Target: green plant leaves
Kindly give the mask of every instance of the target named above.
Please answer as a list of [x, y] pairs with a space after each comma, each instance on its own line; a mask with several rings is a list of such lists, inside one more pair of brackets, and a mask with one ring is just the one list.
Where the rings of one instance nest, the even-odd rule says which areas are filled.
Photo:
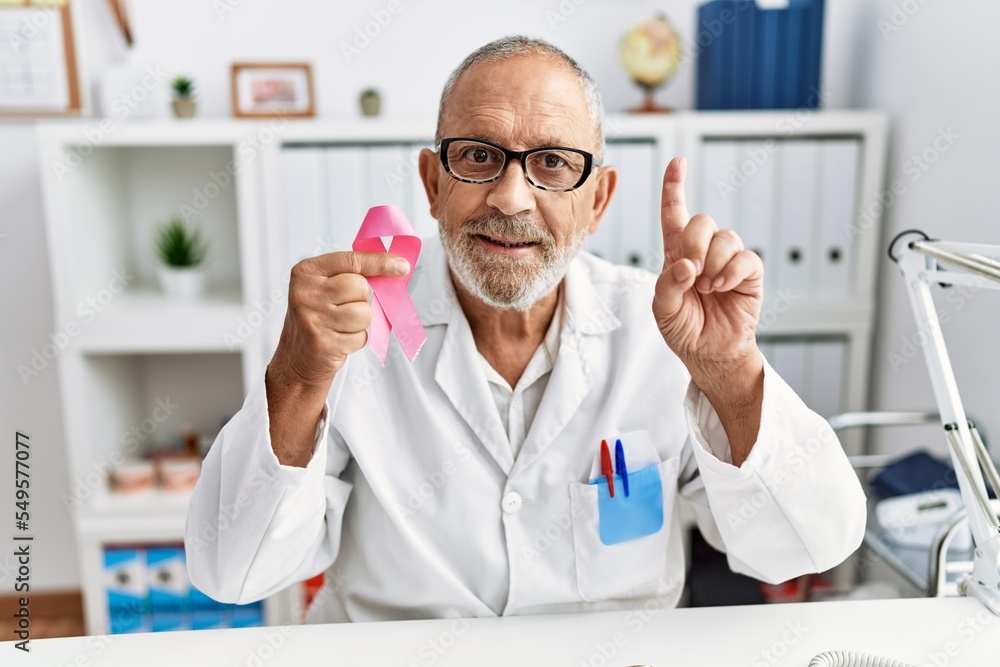
[[194, 83], [192, 79], [182, 76], [178, 76], [172, 80], [171, 85], [176, 97], [183, 99], [186, 99], [192, 97], [194, 92]]
[[204, 259], [208, 249], [207, 241], [203, 239], [199, 230], [188, 225], [178, 216], [157, 228], [156, 243], [157, 253], [160, 259], [165, 265], [175, 267], [194, 267], [200, 264]]

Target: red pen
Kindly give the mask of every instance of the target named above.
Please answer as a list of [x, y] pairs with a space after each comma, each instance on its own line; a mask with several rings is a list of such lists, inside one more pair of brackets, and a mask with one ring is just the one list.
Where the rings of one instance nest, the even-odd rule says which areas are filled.
[[614, 493], [613, 471], [610, 452], [606, 439], [601, 441], [601, 468], [602, 474], [606, 477], [608, 484], [610, 497], [614, 498], [615, 492]]

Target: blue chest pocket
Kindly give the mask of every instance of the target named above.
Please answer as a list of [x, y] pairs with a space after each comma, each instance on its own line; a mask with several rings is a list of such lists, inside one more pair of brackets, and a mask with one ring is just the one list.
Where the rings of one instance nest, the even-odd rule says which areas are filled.
[[662, 528], [664, 520], [663, 488], [659, 466], [653, 465], [628, 474], [629, 484], [629, 496], [625, 495], [623, 481], [619, 475], [614, 475], [615, 496], [611, 498], [606, 478], [591, 480], [590, 484], [598, 486], [599, 538], [604, 545], [614, 545], [656, 533]]
[[670, 587], [681, 582], [668, 582], [664, 579], [669, 573], [667, 555], [680, 561], [683, 557], [679, 532], [675, 536], [678, 540], [671, 551], [671, 534], [680, 457], [673, 457], [655, 465], [629, 473], [630, 495], [626, 500], [619, 476], [614, 477], [615, 497], [610, 499], [605, 478], [570, 483], [573, 535], [577, 581], [581, 599], [589, 601], [634, 599], [651, 595], [662, 586]]

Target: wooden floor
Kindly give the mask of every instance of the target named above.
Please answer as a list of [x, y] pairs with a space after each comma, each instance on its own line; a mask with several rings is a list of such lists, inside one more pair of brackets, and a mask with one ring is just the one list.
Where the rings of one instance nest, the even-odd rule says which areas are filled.
[[[77, 636], [84, 636], [84, 627], [82, 601], [79, 591], [68, 592], [32, 594], [29, 599], [30, 627], [30, 639], [38, 639]], [[14, 615], [19, 609], [19, 597], [7, 595], [0, 597], [0, 641], [18, 641], [19, 637], [14, 634], [18, 620]]]

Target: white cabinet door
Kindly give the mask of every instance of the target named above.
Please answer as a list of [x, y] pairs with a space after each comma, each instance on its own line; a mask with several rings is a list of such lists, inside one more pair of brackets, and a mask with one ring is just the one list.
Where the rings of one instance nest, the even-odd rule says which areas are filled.
[[774, 370], [810, 408], [822, 416], [828, 418], [843, 411], [845, 386], [846, 341], [825, 339], [764, 339], [759, 342], [759, 348]]
[[778, 340], [774, 342], [770, 362], [776, 373], [808, 404], [810, 403], [808, 376], [809, 344], [805, 341], [791, 339], [793, 340]]
[[809, 407], [824, 417], [828, 418], [844, 411], [843, 407], [846, 343], [842, 341], [818, 341], [811, 344], [810, 348]]

